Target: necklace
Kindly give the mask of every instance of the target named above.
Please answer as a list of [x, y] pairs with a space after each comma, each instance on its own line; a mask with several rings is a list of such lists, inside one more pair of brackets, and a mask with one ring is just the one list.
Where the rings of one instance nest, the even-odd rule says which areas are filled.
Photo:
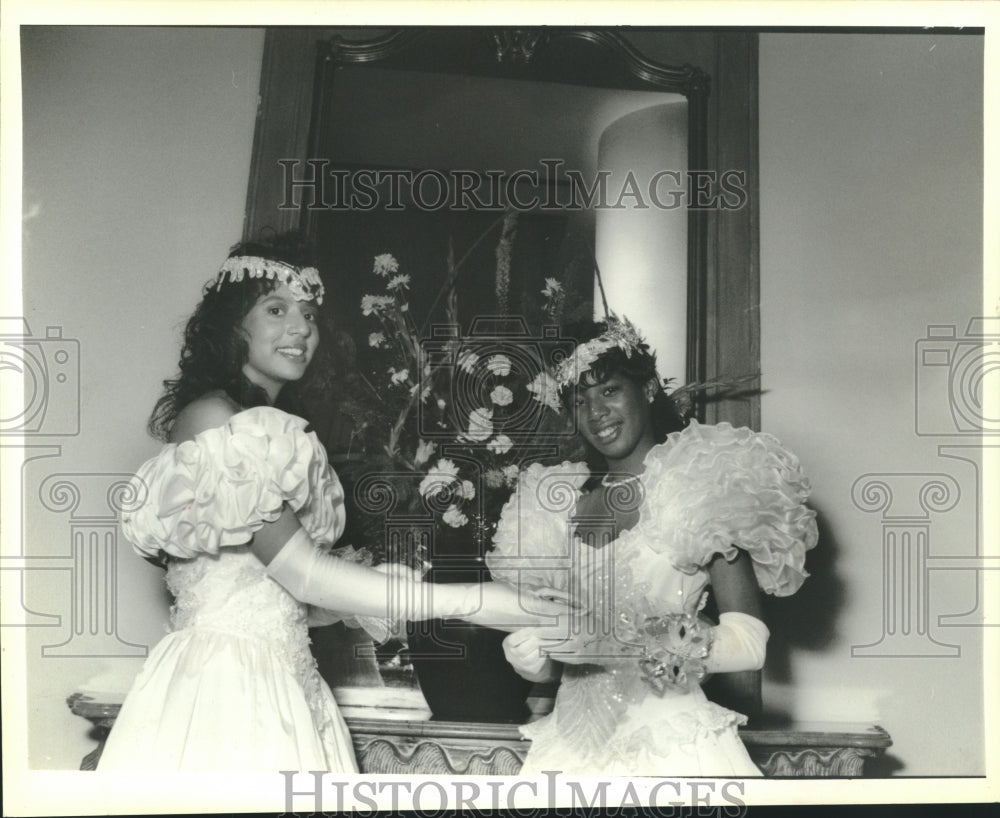
[[622, 486], [639, 480], [641, 475], [632, 475], [616, 480], [609, 479], [610, 475], [606, 473], [601, 479], [601, 485], [608, 488], [613, 488]]

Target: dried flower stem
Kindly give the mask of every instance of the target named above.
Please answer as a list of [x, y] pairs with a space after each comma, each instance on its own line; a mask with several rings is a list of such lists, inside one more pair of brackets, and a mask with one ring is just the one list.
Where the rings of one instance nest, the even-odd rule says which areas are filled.
[[477, 238], [467, 250], [456, 264], [450, 264], [449, 275], [448, 279], [435, 298], [428, 312], [420, 332], [421, 336], [431, 320], [435, 310], [442, 298], [453, 290], [463, 265], [472, 253], [493, 230], [507, 218], [506, 213], [492, 222]]

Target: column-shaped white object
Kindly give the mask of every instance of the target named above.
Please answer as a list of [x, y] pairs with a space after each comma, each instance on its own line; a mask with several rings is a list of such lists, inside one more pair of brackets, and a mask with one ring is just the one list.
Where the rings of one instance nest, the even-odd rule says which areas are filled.
[[[686, 379], [687, 246], [687, 101], [681, 101], [637, 110], [613, 122], [602, 133], [598, 143], [598, 171], [610, 173], [607, 180], [608, 199], [596, 211], [596, 253], [610, 310], [628, 317], [638, 327], [656, 354], [661, 378], [673, 377], [682, 385]], [[603, 305], [595, 282], [595, 318], [603, 318]]]

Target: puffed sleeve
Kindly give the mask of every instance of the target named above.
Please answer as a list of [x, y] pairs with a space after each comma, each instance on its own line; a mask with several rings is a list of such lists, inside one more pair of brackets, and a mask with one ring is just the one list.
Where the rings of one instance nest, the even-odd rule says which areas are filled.
[[302, 419], [270, 407], [258, 407], [235, 414], [226, 425], [201, 432], [192, 440], [166, 446], [138, 470], [131, 483], [137, 507], [122, 516], [122, 532], [141, 555], [157, 556], [161, 550], [174, 557], [191, 558], [201, 553], [217, 553], [220, 547], [245, 545], [262, 525], [279, 517], [285, 502], [295, 511], [303, 527], [316, 542], [329, 547], [342, 534], [345, 521], [343, 490], [321, 444]]
[[575, 546], [568, 531], [567, 518], [578, 500], [580, 488], [590, 475], [585, 464], [565, 462], [556, 466], [531, 465], [519, 475], [518, 486], [502, 510], [493, 539], [493, 549], [486, 554], [486, 563], [494, 579], [513, 585], [567, 589], [570, 581], [569, 571]]
[[817, 545], [816, 513], [805, 505], [811, 487], [796, 457], [772, 436], [727, 424], [703, 425], [693, 422], [687, 429], [669, 436], [667, 441], [647, 454], [644, 481], [648, 495], [647, 511], [640, 523], [653, 550], [668, 550], [672, 564], [690, 574], [719, 554], [731, 561], [740, 549], [749, 553], [760, 589], [780, 597], [795, 593], [808, 575], [805, 569], [805, 553]]

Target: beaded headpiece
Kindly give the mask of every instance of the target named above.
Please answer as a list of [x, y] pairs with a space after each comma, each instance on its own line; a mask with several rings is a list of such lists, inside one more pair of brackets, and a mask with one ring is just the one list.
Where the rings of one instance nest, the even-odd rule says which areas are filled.
[[605, 320], [607, 328], [602, 334], [584, 343], [577, 345], [573, 353], [554, 367], [551, 372], [541, 371], [528, 387], [537, 400], [558, 412], [561, 408], [558, 393], [567, 386], [577, 383], [599, 357], [611, 349], [618, 348], [624, 351], [626, 357], [631, 358], [633, 353], [646, 345], [633, 324], [625, 317], [620, 318], [611, 312]]
[[245, 277], [273, 279], [287, 285], [294, 298], [300, 301], [315, 300], [317, 304], [322, 304], [325, 289], [318, 271], [312, 267], [298, 268], [287, 263], [255, 256], [234, 256], [226, 259], [221, 268], [216, 283], [216, 289], [220, 289], [224, 283], [233, 283], [242, 281]]

